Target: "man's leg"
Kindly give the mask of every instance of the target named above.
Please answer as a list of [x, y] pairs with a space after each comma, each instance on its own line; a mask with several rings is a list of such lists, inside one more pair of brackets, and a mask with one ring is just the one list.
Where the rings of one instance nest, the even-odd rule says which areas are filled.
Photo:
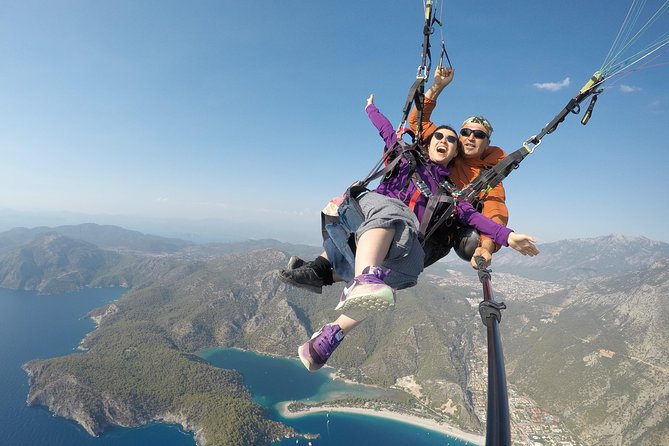
[[305, 261], [296, 256], [292, 256], [289, 260], [287, 269], [279, 271], [277, 277], [282, 282], [320, 294], [324, 285], [331, 285], [335, 282], [332, 266], [329, 261], [325, 252], [312, 261]]

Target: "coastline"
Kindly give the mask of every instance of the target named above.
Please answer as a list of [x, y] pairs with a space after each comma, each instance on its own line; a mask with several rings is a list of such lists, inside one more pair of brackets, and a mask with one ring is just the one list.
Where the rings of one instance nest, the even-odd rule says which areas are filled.
[[295, 401], [286, 401], [275, 404], [275, 407], [280, 415], [285, 418], [298, 418], [306, 415], [324, 412], [336, 412], [379, 417], [410, 424], [448, 435], [475, 445], [481, 446], [485, 445], [485, 437], [466, 432], [445, 423], [441, 423], [435, 420], [395, 412], [385, 409], [368, 409], [338, 406], [328, 407], [315, 407], [304, 410], [293, 412], [288, 410], [288, 405]]

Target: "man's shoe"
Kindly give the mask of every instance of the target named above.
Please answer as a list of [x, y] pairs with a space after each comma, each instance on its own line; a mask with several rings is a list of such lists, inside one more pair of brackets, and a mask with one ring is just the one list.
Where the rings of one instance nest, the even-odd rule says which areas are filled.
[[361, 275], [355, 277], [352, 281], [347, 284], [342, 293], [339, 303], [334, 310], [345, 311], [356, 310], [360, 309], [367, 310], [383, 310], [395, 305], [396, 293], [394, 289], [386, 284], [383, 280], [391, 271], [386, 268], [374, 266], [370, 267], [366, 267]]
[[303, 365], [310, 371], [315, 371], [324, 366], [331, 355], [344, 338], [344, 334], [339, 325], [333, 324], [327, 324], [311, 336], [310, 340], [299, 347], [298, 354]]
[[295, 269], [300, 267], [303, 266], [306, 262], [298, 256], [291, 256], [288, 262], [287, 266], [289, 270]]
[[309, 261], [305, 262], [297, 256], [292, 256], [288, 263], [288, 269], [284, 270], [280, 270], [277, 274], [277, 278], [284, 283], [297, 287], [305, 289], [318, 294], [322, 294], [323, 280], [317, 273], [313, 266], [313, 262]]

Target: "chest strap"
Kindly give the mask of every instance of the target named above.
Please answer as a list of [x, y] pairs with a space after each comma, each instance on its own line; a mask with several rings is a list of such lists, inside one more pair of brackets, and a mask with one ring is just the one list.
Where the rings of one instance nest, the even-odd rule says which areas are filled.
[[[454, 213], [456, 202], [454, 198], [443, 192], [431, 195], [428, 200], [419, 229], [420, 233], [424, 235], [424, 241], [428, 239], [442, 224], [448, 224], [448, 220]], [[441, 211], [439, 217], [436, 221], [432, 222], [433, 219], [437, 210]]]

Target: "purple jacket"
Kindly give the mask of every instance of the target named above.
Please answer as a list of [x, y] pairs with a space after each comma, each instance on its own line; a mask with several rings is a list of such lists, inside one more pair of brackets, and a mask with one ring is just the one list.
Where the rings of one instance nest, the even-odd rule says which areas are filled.
[[[481, 233], [489, 237], [496, 243], [500, 245], [508, 246], [508, 237], [512, 230], [499, 224], [477, 212], [468, 201], [458, 201], [456, 207], [456, 217], [461, 222], [476, 229]], [[380, 194], [401, 200], [408, 205], [417, 187], [409, 179], [410, 169], [408, 161], [403, 158], [399, 162], [395, 174], [389, 179], [381, 182], [375, 191]], [[391, 123], [378, 109], [373, 103], [365, 109], [372, 123], [378, 130], [388, 150], [398, 150], [394, 145], [398, 137]], [[416, 171], [429, 187], [432, 192], [438, 191], [438, 186], [435, 180], [445, 181], [450, 173], [448, 168], [428, 161], [427, 165], [420, 163], [416, 166]], [[420, 194], [417, 199], [413, 210], [420, 222], [422, 220], [428, 200], [424, 195]]]

